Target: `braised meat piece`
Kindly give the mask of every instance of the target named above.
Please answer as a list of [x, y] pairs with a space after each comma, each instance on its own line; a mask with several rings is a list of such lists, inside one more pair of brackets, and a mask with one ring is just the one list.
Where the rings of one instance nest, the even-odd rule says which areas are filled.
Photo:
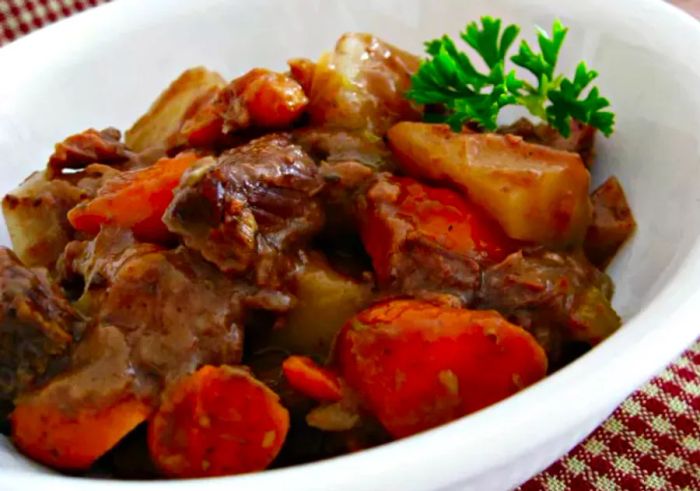
[[365, 165], [374, 170], [383, 171], [389, 171], [394, 167], [392, 154], [382, 139], [375, 137], [364, 131], [352, 131], [319, 127], [299, 128], [293, 132], [294, 140], [318, 163], [326, 162], [331, 163], [347, 161], [355, 161]]
[[394, 293], [416, 295], [441, 293], [450, 294], [469, 304], [480, 284], [482, 266], [498, 262], [517, 245], [505, 236], [497, 224], [471, 203], [450, 189], [430, 187], [412, 179], [379, 174], [358, 199], [358, 213], [363, 244], [371, 258], [380, 287]]
[[192, 372], [204, 364], [235, 364], [240, 361], [242, 352], [243, 299], [252, 293], [250, 288], [227, 277], [213, 265], [203, 260], [199, 254], [181, 247], [174, 250], [161, 250], [155, 245], [134, 243], [128, 232], [106, 228], [92, 242], [72, 243], [67, 249], [62, 264], [62, 275], [67, 280], [76, 275], [82, 276], [85, 284], [84, 293], [78, 304], [100, 325], [114, 325], [123, 332], [131, 349], [132, 364], [140, 373], [157, 381], [168, 379]]
[[395, 167], [391, 153], [382, 139], [372, 136], [368, 131], [351, 131], [318, 127], [296, 129], [293, 134], [295, 141], [320, 165], [319, 170], [325, 184], [322, 199], [327, 222], [324, 231], [324, 237], [346, 241], [347, 237], [357, 234], [357, 218], [355, 213], [354, 204], [357, 193], [375, 172], [391, 170]]
[[322, 236], [331, 242], [337, 244], [348, 243], [348, 238], [357, 237], [358, 223], [355, 211], [355, 204], [358, 193], [362, 191], [374, 175], [373, 169], [357, 161], [349, 160], [334, 162], [323, 162], [318, 169], [325, 183], [322, 198], [326, 220], [326, 224]]
[[622, 322], [609, 303], [613, 293], [613, 284], [608, 276], [595, 268], [581, 255], [561, 254], [538, 248], [530, 250], [524, 249], [512, 254], [499, 264], [485, 270], [477, 302], [479, 308], [498, 310], [516, 323], [532, 332], [548, 353], [549, 358], [556, 364], [561, 356], [564, 344], [578, 342], [591, 346], [598, 344], [618, 328]]
[[592, 193], [591, 198], [593, 209], [593, 219], [586, 236], [584, 247], [587, 257], [597, 266], [603, 268], [611, 261], [621, 247], [633, 233], [636, 227], [636, 223], [620, 183], [614, 176], [609, 178]]
[[556, 130], [547, 124], [543, 123], [536, 125], [526, 118], [521, 118], [512, 124], [499, 128], [499, 133], [521, 136], [527, 142], [544, 145], [556, 149], [565, 151], [578, 153], [587, 167], [590, 167], [594, 158], [594, 149], [595, 137], [597, 130], [593, 127], [572, 119], [571, 124], [571, 133], [568, 137], [564, 137]]
[[64, 169], [81, 169], [92, 163], [100, 163], [118, 166], [127, 162], [136, 156], [120, 141], [121, 133], [116, 128], [108, 128], [101, 131], [90, 129], [71, 136], [56, 145], [54, 152], [49, 159], [48, 166], [49, 173], [52, 177], [62, 174]]
[[13, 252], [0, 246], [0, 401], [13, 399], [18, 393], [31, 388], [60, 366], [65, 355], [67, 355], [74, 337], [79, 336], [83, 326], [82, 321], [58, 289], [49, 280], [44, 269], [29, 269], [22, 265]]
[[324, 185], [313, 161], [300, 147], [292, 143], [288, 134], [272, 134], [230, 150], [221, 155], [215, 163], [193, 169], [184, 176], [171, 204], [163, 219], [170, 231], [180, 235], [187, 246], [199, 252], [225, 272], [242, 274], [253, 270], [255, 284], [276, 289], [287, 272], [293, 269], [296, 250], [318, 232], [323, 224], [322, 207], [317, 195]]

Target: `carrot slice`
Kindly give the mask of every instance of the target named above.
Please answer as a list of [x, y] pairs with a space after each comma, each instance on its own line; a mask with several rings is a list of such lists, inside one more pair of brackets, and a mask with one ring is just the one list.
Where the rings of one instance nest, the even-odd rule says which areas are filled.
[[386, 429], [395, 437], [404, 437], [450, 421], [483, 408], [507, 397], [544, 377], [548, 368], [545, 353], [528, 332], [508, 322], [495, 311], [476, 311], [438, 306], [418, 300], [394, 300], [374, 306], [360, 313], [343, 327], [338, 337], [336, 355], [344, 380], [357, 393]]
[[147, 392], [138, 397], [133, 393], [134, 381], [130, 367], [129, 348], [121, 331], [111, 325], [88, 330], [72, 355], [72, 367], [36, 391], [20, 395], [10, 419], [13, 443], [24, 453], [35, 460], [51, 467], [64, 470], [85, 470], [151, 414], [152, 409]]
[[499, 262], [518, 248], [518, 243], [507, 237], [498, 224], [482, 210], [451, 189], [431, 187], [413, 179], [392, 176], [384, 178], [376, 183], [369, 190], [360, 211], [361, 234], [364, 245], [371, 258], [380, 283], [388, 283], [392, 269], [392, 257], [402, 251], [402, 242], [408, 237], [418, 237], [455, 253], [481, 256], [493, 262]]
[[167, 240], [169, 233], [161, 219], [173, 197], [173, 191], [178, 184], [183, 173], [197, 161], [198, 157], [193, 153], [182, 153], [173, 158], [163, 158], [150, 167], [141, 170], [126, 172], [117, 178], [107, 182], [98, 192], [96, 197], [72, 209], [68, 214], [68, 220], [75, 229], [91, 234], [96, 234], [102, 225], [111, 224], [131, 229], [139, 240], [158, 242]]
[[283, 362], [282, 366], [285, 377], [289, 383], [294, 389], [311, 398], [320, 401], [330, 401], [334, 402], [342, 400], [342, 391], [339, 379], [336, 374], [329, 370], [319, 366], [309, 357], [293, 355], [289, 357]]
[[255, 68], [223, 87], [213, 100], [196, 111], [182, 126], [181, 132], [191, 146], [209, 146], [220, 142], [225, 133], [253, 126], [263, 128], [285, 128], [299, 118], [308, 104], [308, 100], [301, 85], [294, 79], [287, 75], [260, 68]]
[[83, 407], [74, 412], [64, 412], [52, 398], [38, 396], [25, 399], [18, 403], [11, 416], [13, 442], [21, 451], [36, 461], [51, 467], [64, 470], [86, 470], [101, 456], [109, 450], [134, 428], [147, 419], [152, 410], [149, 405], [133, 397], [127, 397], [106, 407]]
[[159, 409], [148, 425], [148, 443], [152, 458], [161, 471], [168, 476], [182, 478], [227, 475], [263, 470], [275, 459], [285, 440], [289, 427], [289, 413], [281, 405], [277, 395], [242, 368], [204, 366], [192, 375], [182, 378], [166, 391]]

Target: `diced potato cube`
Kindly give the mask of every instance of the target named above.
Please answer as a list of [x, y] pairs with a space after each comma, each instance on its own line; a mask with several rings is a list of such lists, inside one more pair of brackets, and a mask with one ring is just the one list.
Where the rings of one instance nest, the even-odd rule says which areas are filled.
[[420, 177], [454, 183], [467, 193], [470, 199], [490, 213], [512, 238], [558, 247], [577, 245], [581, 243], [591, 219], [591, 206], [588, 194], [590, 176], [579, 155], [525, 142], [519, 137], [508, 135], [465, 133], [454, 133], [446, 126], [421, 123], [403, 122], [391, 128], [388, 133], [390, 144], [401, 166], [408, 172]]
[[2, 209], [15, 253], [26, 266], [52, 266], [72, 237], [72, 230], [66, 218], [66, 213], [84, 198], [84, 193], [77, 187], [62, 180], [48, 180], [44, 172], [38, 172], [33, 174], [15, 190], [6, 195], [2, 202]]
[[219, 74], [201, 67], [197, 67], [185, 71], [163, 92], [144, 115], [125, 133], [125, 141], [128, 147], [136, 151], [142, 151], [149, 148], [158, 147], [170, 148], [181, 142], [175, 141], [181, 125], [188, 116], [194, 113], [197, 107], [211, 99], [219, 89], [225, 86], [226, 82]]
[[308, 108], [311, 122], [315, 125], [352, 130], [366, 130], [381, 137], [391, 125], [400, 120], [417, 120], [420, 116], [418, 108], [403, 96], [409, 87], [411, 75], [417, 70], [420, 62], [419, 58], [403, 51], [369, 34], [347, 33], [339, 39], [333, 52], [324, 54], [314, 68], [308, 96], [310, 101]]
[[298, 302], [289, 315], [284, 327], [273, 333], [270, 345], [280, 346], [295, 353], [324, 357], [328, 354], [336, 334], [345, 322], [356, 313], [367, 305], [372, 296], [372, 288], [370, 284], [357, 282], [351, 278], [337, 272], [322, 260], [314, 259], [298, 277], [297, 294]]

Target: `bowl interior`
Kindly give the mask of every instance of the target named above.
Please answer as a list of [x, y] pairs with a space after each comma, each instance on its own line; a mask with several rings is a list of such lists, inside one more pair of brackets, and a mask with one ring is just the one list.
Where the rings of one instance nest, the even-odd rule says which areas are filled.
[[[563, 67], [569, 74], [577, 61], [584, 59], [601, 73], [598, 83], [617, 115], [617, 131], [610, 140], [600, 139], [594, 177], [596, 183], [613, 174], [622, 181], [639, 225], [637, 233], [609, 269], [618, 287], [614, 304], [626, 320], [633, 318], [667, 286], [695, 245], [700, 231], [700, 67], [696, 62], [698, 33], [691, 42], [673, 31], [680, 28], [693, 32], [690, 22], [653, 1], [588, 2], [533, 0], [466, 1], [394, 0], [354, 0], [259, 0], [255, 2], [212, 0], [188, 2], [121, 0], [51, 27], [0, 51], [0, 195], [4, 195], [31, 171], [42, 168], [55, 142], [84, 128], [114, 126], [124, 130], [146, 109], [157, 94], [185, 68], [202, 64], [231, 78], [256, 65], [283, 70], [285, 59], [298, 56], [314, 57], [331, 48], [342, 31], [369, 31], [407, 50], [422, 53], [422, 41], [447, 33], [456, 37], [467, 21], [488, 13], [519, 24], [530, 36], [536, 23], [548, 28], [557, 16], [571, 29], [561, 57]], [[0, 466], [25, 465], [19, 461], [8, 462], [8, 451], [0, 446]], [[0, 244], [10, 243], [0, 218]]]

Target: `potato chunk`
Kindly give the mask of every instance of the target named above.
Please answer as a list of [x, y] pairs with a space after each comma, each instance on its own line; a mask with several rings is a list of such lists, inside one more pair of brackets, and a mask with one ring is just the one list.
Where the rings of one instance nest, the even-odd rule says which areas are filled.
[[562, 247], [580, 244], [591, 219], [591, 206], [588, 194], [590, 176], [579, 155], [525, 142], [520, 137], [491, 134], [478, 134], [454, 133], [446, 126], [407, 122], [402, 122], [391, 128], [388, 133], [390, 144], [401, 166], [410, 173], [425, 178], [455, 183], [467, 193], [472, 201], [484, 208], [499, 222], [507, 234], [513, 238], [558, 247]]
[[407, 119], [416, 120], [421, 116], [418, 108], [404, 97], [404, 92], [410, 87], [410, 77], [419, 67], [419, 58], [401, 50], [369, 34], [346, 33], [339, 39], [333, 52], [324, 54], [314, 68], [310, 83], [308, 112], [313, 125], [352, 130], [365, 130], [381, 137], [394, 122]]
[[2, 209], [15, 252], [22, 262], [28, 266], [52, 266], [72, 237], [72, 231], [66, 217], [67, 212], [81, 201], [85, 196], [81, 189], [63, 180], [48, 180], [45, 172], [38, 172], [33, 174], [15, 190], [6, 195], [2, 202]]
[[197, 67], [185, 71], [162, 93], [149, 109], [125, 134], [125, 140], [128, 147], [136, 151], [142, 151], [149, 148], [163, 146], [168, 148], [180, 142], [173, 141], [179, 133], [179, 129], [186, 118], [195, 111], [198, 106], [207, 102], [214, 97], [218, 90], [225, 86], [226, 82], [219, 74], [201, 67]]
[[326, 356], [337, 333], [343, 324], [360, 309], [364, 308], [371, 299], [372, 291], [371, 285], [358, 282], [335, 271], [321, 259], [314, 259], [300, 274], [296, 294], [299, 301], [290, 313], [285, 326], [272, 334], [271, 344], [281, 346], [294, 352], [310, 355]]

